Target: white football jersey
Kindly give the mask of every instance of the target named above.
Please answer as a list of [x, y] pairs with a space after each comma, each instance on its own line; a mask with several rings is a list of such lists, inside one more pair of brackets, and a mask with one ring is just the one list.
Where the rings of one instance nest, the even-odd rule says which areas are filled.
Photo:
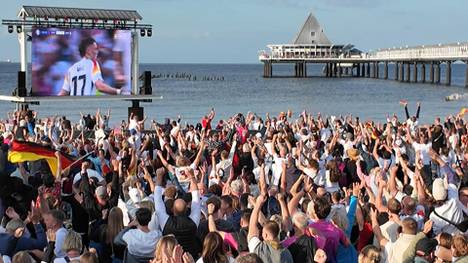
[[67, 73], [65, 77], [64, 83], [62, 89], [68, 92], [70, 96], [84, 96], [97, 95], [95, 84], [97, 80], [103, 80], [98, 62], [87, 58], [83, 58], [77, 62], [69, 68]]

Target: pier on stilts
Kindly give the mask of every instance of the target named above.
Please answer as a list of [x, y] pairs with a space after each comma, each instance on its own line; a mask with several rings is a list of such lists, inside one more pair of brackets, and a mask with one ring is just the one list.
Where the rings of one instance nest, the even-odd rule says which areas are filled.
[[[445, 44], [398, 47], [379, 49], [375, 51], [363, 52], [357, 49], [352, 44], [341, 45], [333, 44], [325, 34], [324, 30], [313, 14], [310, 14], [297, 35], [291, 44], [277, 44], [267, 45], [269, 51], [260, 51], [259, 59], [264, 65], [264, 78], [273, 78], [273, 64], [291, 64], [294, 71], [293, 77], [298, 78], [308, 77], [307, 70], [307, 64], [323, 64], [322, 76], [328, 78], [354, 77], [359, 78], [370, 78], [392, 80], [409, 83], [422, 83], [441, 84], [449, 86], [452, 84], [452, 64], [459, 61], [466, 65], [464, 86], [468, 89], [468, 42]], [[389, 72], [389, 64], [393, 64], [393, 73]], [[441, 68], [444, 68], [445, 76], [441, 76]]]

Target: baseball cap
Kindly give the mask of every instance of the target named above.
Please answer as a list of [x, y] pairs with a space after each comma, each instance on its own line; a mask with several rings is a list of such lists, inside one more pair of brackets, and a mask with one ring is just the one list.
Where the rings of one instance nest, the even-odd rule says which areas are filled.
[[433, 181], [432, 190], [432, 194], [435, 200], [438, 201], [442, 201], [446, 199], [447, 195], [447, 188], [443, 178], [438, 178]]

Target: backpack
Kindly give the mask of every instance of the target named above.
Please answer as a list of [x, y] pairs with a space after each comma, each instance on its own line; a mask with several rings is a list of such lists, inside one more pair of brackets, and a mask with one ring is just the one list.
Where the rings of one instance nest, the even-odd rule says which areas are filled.
[[315, 263], [314, 258], [317, 248], [315, 240], [313, 237], [305, 236], [307, 235], [302, 235], [302, 236], [298, 238], [295, 242], [288, 247], [288, 249], [292, 256], [295, 263]]

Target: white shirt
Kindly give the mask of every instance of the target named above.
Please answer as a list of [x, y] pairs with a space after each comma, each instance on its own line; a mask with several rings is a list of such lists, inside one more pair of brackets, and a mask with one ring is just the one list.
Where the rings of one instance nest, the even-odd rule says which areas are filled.
[[304, 168], [303, 172], [313, 180], [316, 185], [324, 186], [326, 182], [325, 183], [325, 178], [324, 178], [322, 173], [317, 172], [310, 168]]
[[279, 183], [282, 173], [283, 169], [282, 165], [286, 160], [286, 158], [282, 158], [277, 155], [275, 155], [274, 158], [274, 164], [272, 168], [273, 175], [272, 177], [273, 181], [272, 184], [277, 186]]
[[[447, 194], [447, 201], [441, 206], [435, 208], [435, 211], [441, 216], [455, 223], [459, 223], [463, 221], [464, 217], [464, 214], [468, 214], [468, 209], [459, 201], [458, 196], [458, 191], [456, 186], [452, 184], [449, 184]], [[429, 217], [433, 222], [433, 231], [435, 235], [437, 235], [442, 232], [445, 232], [451, 234], [456, 234], [460, 232], [456, 227], [442, 219], [433, 212], [432, 212]]]
[[333, 192], [339, 191], [340, 187], [338, 182], [334, 182], [334, 183], [330, 181], [330, 172], [327, 170], [325, 174], [326, 174], [325, 179], [325, 187], [326, 191], [330, 193], [335, 193]]
[[450, 142], [451, 149], [456, 149], [456, 147], [458, 143], [459, 137], [458, 139], [458, 134], [452, 134], [451, 136], [450, 134], [449, 140], [449, 144]]
[[[90, 178], [94, 177], [94, 178], [98, 179], [98, 182], [102, 182], [104, 179], [98, 172], [92, 169], [87, 169], [88, 178]], [[73, 185], [74, 184], [80, 180], [81, 180], [81, 172], [75, 174], [73, 181]]]
[[11, 263], [11, 258], [8, 256], [4, 255], [2, 256], [1, 254], [0, 256], [3, 260], [4, 263]]
[[103, 80], [101, 73], [100, 67], [97, 61], [86, 58], [82, 58], [81, 60], [77, 62], [69, 68], [64, 80], [63, 84], [62, 89], [68, 92], [70, 96], [83, 96], [96, 95], [96, 90], [95, 83], [100, 80]]
[[129, 253], [136, 256], [149, 257], [153, 256], [156, 245], [162, 235], [160, 231], [158, 230], [148, 232], [144, 232], [139, 229], [129, 229], [122, 237], [126, 244], [127, 244], [127, 248]]
[[345, 140], [341, 139], [340, 141], [339, 139], [339, 143], [343, 145], [344, 151], [344, 156], [342, 157], [347, 158], [347, 150], [353, 148], [354, 144], [354, 142], [353, 141]]
[[99, 129], [95, 131], [95, 138], [96, 142], [99, 142], [100, 139], [104, 139], [106, 135], [104, 130], [101, 128], [99, 128]]
[[415, 142], [414, 141], [412, 145], [416, 152], [419, 151], [420, 153], [420, 157], [423, 163], [423, 165], [429, 165], [431, 161], [431, 156], [430, 158], [429, 152], [432, 146], [432, 143], [422, 144]]
[[58, 257], [54, 259], [54, 263], [65, 263], [75, 260], [80, 261], [80, 257], [82, 256], [78, 256], [78, 257], [69, 258], [69, 261], [65, 260], [65, 258], [63, 257]]
[[321, 141], [326, 142], [332, 135], [332, 133], [330, 129], [328, 128], [322, 128], [320, 131]]

